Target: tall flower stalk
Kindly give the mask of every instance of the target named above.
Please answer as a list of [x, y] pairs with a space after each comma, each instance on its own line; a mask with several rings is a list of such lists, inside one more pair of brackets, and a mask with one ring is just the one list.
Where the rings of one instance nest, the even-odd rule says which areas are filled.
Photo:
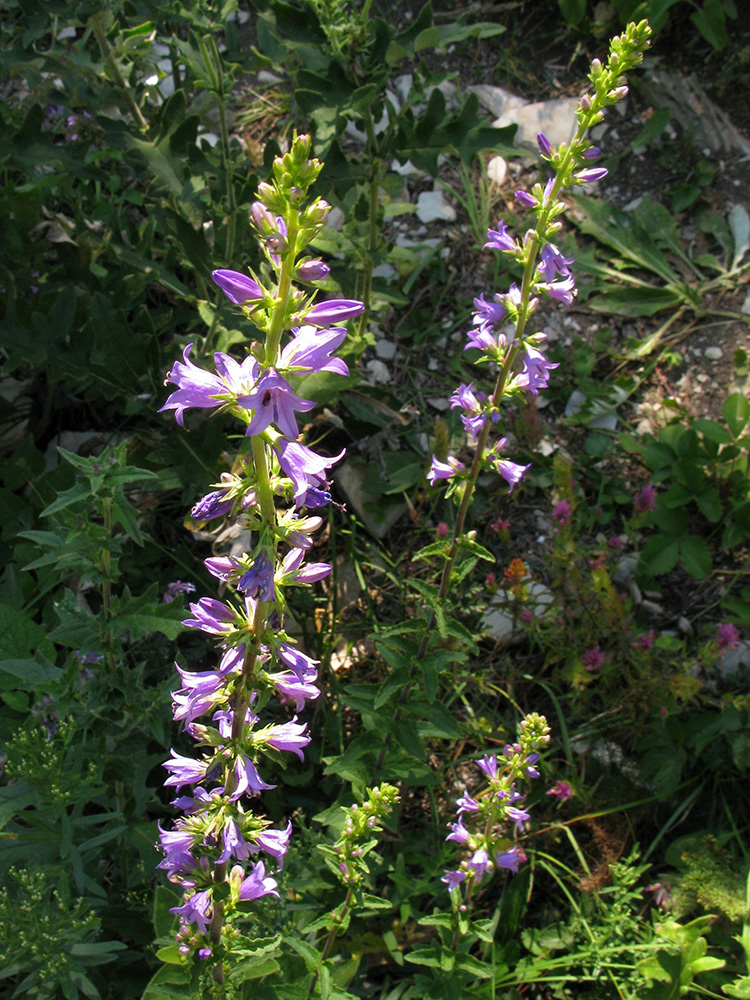
[[[191, 510], [196, 521], [232, 517], [253, 533], [254, 545], [246, 554], [208, 558], [205, 565], [232, 595], [228, 601], [205, 597], [190, 605], [192, 616], [183, 623], [215, 638], [219, 663], [215, 670], [194, 672], [177, 667], [180, 685], [173, 693], [175, 718], [197, 744], [194, 757], [172, 752], [165, 786], [179, 790], [192, 786], [172, 803], [183, 813], [170, 830], [160, 830], [165, 857], [160, 866], [185, 893], [183, 903], [172, 911], [181, 917], [177, 939], [181, 952], [216, 961], [214, 979], [224, 982], [224, 939], [240, 902], [279, 895], [271, 863], [281, 869], [291, 834], [291, 823], [278, 830], [251, 808], [252, 799], [273, 786], [260, 775], [264, 761], [289, 752], [303, 760], [310, 735], [298, 716], [307, 701], [318, 697], [317, 662], [301, 651], [283, 628], [289, 587], [311, 585], [331, 572], [329, 564], [304, 562], [322, 518], [311, 511], [331, 503], [325, 473], [340, 457], [323, 457], [298, 441], [297, 413], [308, 412], [315, 404], [294, 394], [295, 378], [315, 371], [349, 375], [345, 363], [332, 355], [346, 337], [345, 322], [361, 314], [363, 304], [349, 300], [315, 301], [315, 293], [300, 287], [325, 278], [329, 268], [303, 253], [324, 225], [330, 207], [320, 199], [308, 201], [308, 192], [323, 166], [309, 157], [310, 137], [295, 135], [290, 152], [274, 161], [272, 183], [261, 184], [251, 215], [267, 261], [264, 277], [224, 269], [213, 272], [213, 280], [264, 336], [242, 360], [217, 352], [212, 371], [191, 362], [189, 344], [167, 377], [175, 388], [161, 410], [173, 410], [180, 426], [186, 410], [194, 408], [228, 412], [244, 426], [251, 450]], [[272, 697], [295, 709], [292, 718], [279, 723], [262, 719]]]
[[[560, 217], [567, 207], [559, 196], [564, 189], [604, 179], [608, 170], [594, 164], [602, 154], [587, 137], [588, 130], [603, 120], [605, 108], [623, 99], [628, 93], [623, 74], [641, 63], [652, 32], [646, 20], [628, 25], [625, 32], [612, 40], [606, 66], [594, 58], [589, 77], [594, 92], [583, 95], [576, 110], [578, 125], [571, 142], [553, 146], [542, 132], [537, 138], [541, 156], [555, 171], [544, 184], [538, 182], [531, 191], [516, 191], [517, 202], [537, 218], [521, 239], [515, 238], [502, 220], [488, 232], [485, 247], [506, 254], [522, 266], [521, 282], [487, 300], [483, 294], [474, 300], [475, 310], [465, 349], [479, 350], [478, 365], [494, 362], [498, 369], [492, 393], [483, 392], [472, 383], [460, 385], [451, 398], [451, 407], [460, 410], [463, 424], [474, 443], [474, 455], [468, 466], [456, 457], [433, 458], [428, 477], [430, 484], [447, 481], [447, 496], [454, 495], [458, 507], [452, 538], [444, 545], [444, 563], [436, 603], [445, 602], [459, 551], [474, 542], [464, 529], [480, 472], [491, 468], [506, 481], [510, 493], [529, 468], [506, 458], [507, 438], [493, 434], [501, 420], [503, 404], [517, 397], [536, 396], [548, 385], [549, 372], [558, 366], [549, 362], [544, 354], [545, 334], [540, 331], [528, 334], [527, 327], [543, 295], [569, 306], [576, 295], [575, 278], [569, 266], [575, 262], [563, 255], [552, 240], [561, 227]], [[410, 676], [414, 679], [434, 633], [436, 614], [433, 610], [419, 648]], [[381, 768], [390, 737], [389, 733], [375, 765]], [[412, 687], [409, 683], [402, 692], [400, 703], [405, 705]]]

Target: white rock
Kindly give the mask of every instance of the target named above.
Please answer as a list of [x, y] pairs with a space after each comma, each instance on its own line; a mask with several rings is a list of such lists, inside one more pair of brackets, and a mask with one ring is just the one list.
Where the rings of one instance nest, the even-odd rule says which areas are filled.
[[723, 352], [721, 348], [717, 346], [710, 346], [705, 349], [705, 357], [711, 360], [719, 360], [723, 356]]
[[424, 172], [417, 168], [408, 160], [402, 165], [395, 158], [391, 164], [391, 170], [396, 173], [405, 178], [413, 177], [416, 178], [424, 176]]
[[378, 358], [385, 361], [393, 359], [395, 357], [397, 349], [396, 345], [392, 342], [387, 340], [383, 340], [376, 343], [375, 350]]
[[744, 300], [743, 304], [741, 308], [741, 312], [746, 315], [750, 315], [750, 291], [748, 291]]
[[77, 33], [76, 27], [69, 26], [62, 29], [57, 35], [57, 39], [61, 41], [70, 38], [75, 38]]
[[228, 14], [226, 18], [226, 22], [233, 22], [235, 21], [240, 24], [246, 24], [250, 17], [249, 12], [242, 10], [240, 11], [233, 11]]
[[499, 117], [511, 112], [528, 104], [527, 100], [496, 86], [481, 84], [468, 87], [469, 91], [476, 94], [482, 106], [486, 108], [492, 114]]
[[499, 128], [515, 123], [519, 125], [515, 139], [516, 143], [530, 145], [536, 148], [536, 136], [542, 131], [553, 145], [568, 141], [572, 136], [575, 126], [575, 113], [578, 103], [576, 98], [559, 98], [553, 100], [528, 104], [502, 113], [492, 125]]
[[427, 223], [439, 220], [446, 221], [453, 221], [456, 217], [456, 210], [445, 201], [442, 190], [438, 188], [431, 191], [419, 193], [417, 204], [417, 216], [421, 222]]
[[441, 412], [443, 412], [450, 408], [450, 400], [443, 398], [427, 398], [427, 403], [435, 409]]
[[393, 82], [394, 89], [401, 101], [402, 105], [406, 103], [412, 89], [413, 81], [413, 75], [408, 73], [397, 76]]
[[382, 278], [388, 280], [394, 277], [398, 273], [395, 267], [388, 263], [383, 263], [373, 269], [373, 277]]
[[334, 206], [328, 215], [326, 222], [329, 228], [335, 231], [340, 231], [345, 220], [345, 216], [343, 211], [338, 206]]
[[494, 183], [500, 185], [504, 182], [507, 175], [507, 161], [500, 155], [491, 158], [487, 165], [487, 177]]
[[206, 132], [198, 135], [196, 141], [196, 145], [200, 146], [204, 144], [204, 143], [210, 147], [215, 147], [220, 141], [219, 136], [211, 132]]
[[366, 384], [383, 385], [389, 384], [391, 380], [391, 375], [389, 370], [385, 364], [381, 361], [376, 359], [372, 359], [365, 366], [366, 377], [364, 381]]
[[430, 358], [427, 365], [428, 371], [437, 371], [439, 367], [438, 362], [434, 358]]

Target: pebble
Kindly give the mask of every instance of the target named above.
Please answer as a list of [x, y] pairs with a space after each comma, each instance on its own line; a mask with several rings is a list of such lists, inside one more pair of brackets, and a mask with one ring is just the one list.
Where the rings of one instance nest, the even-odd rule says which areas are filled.
[[366, 363], [365, 369], [367, 377], [365, 381], [370, 384], [381, 385], [389, 384], [391, 380], [391, 375], [389, 369], [381, 360], [373, 359]]
[[722, 358], [723, 352], [721, 348], [717, 346], [712, 346], [705, 349], [705, 357], [711, 360], [718, 360]]
[[431, 191], [423, 192], [418, 195], [416, 215], [422, 223], [429, 223], [435, 221], [453, 221], [457, 218], [455, 209], [445, 201], [442, 190], [438, 188]]
[[450, 408], [450, 400], [443, 398], [427, 398], [427, 403], [435, 409], [441, 412], [443, 412]]
[[746, 315], [750, 315], [750, 291], [748, 291], [741, 307], [741, 312]]
[[536, 136], [542, 131], [553, 145], [569, 141], [575, 121], [575, 112], [578, 105], [578, 98], [558, 98], [552, 100], [525, 105], [519, 108], [504, 111], [497, 120], [492, 123], [494, 127], [504, 127], [511, 124], [518, 124], [518, 129], [515, 139], [516, 144], [537, 145]]
[[503, 184], [507, 175], [508, 166], [506, 160], [500, 155], [491, 158], [487, 165], [487, 176], [490, 181], [499, 185]]
[[375, 349], [377, 357], [384, 361], [391, 360], [395, 357], [397, 349], [396, 345], [392, 342], [387, 340], [382, 340], [376, 344]]

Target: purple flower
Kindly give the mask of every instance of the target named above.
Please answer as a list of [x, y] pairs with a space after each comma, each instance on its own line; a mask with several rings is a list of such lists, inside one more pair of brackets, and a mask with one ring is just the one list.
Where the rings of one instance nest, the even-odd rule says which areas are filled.
[[577, 173], [576, 176], [577, 180], [584, 183], [591, 183], [599, 181], [605, 178], [608, 173], [608, 169], [603, 167], [593, 167], [589, 168], [585, 168]]
[[538, 267], [544, 281], [549, 282], [553, 281], [556, 275], [560, 274], [565, 277], [570, 275], [569, 265], [575, 262], [575, 258], [566, 258], [553, 243], [546, 243], [541, 252], [541, 261]]
[[464, 827], [460, 817], [457, 822], [450, 825], [451, 833], [446, 837], [446, 841], [454, 841], [460, 844], [468, 844], [471, 838], [469, 831]]
[[467, 863], [474, 875], [476, 884], [480, 883], [484, 876], [492, 867], [492, 863], [485, 848], [479, 848]]
[[491, 248], [497, 249], [506, 252], [512, 252], [516, 250], [517, 246], [515, 241], [509, 234], [506, 226], [503, 220], [499, 220], [497, 231], [489, 229], [487, 232], [487, 240], [482, 249]]
[[195, 893], [188, 898], [182, 906], [170, 908], [170, 912], [179, 915], [182, 924], [195, 923], [202, 934], [207, 932], [211, 921], [212, 909], [211, 890], [204, 890]]
[[[475, 392], [473, 383], [467, 385], [461, 384], [456, 391], [450, 398], [452, 408], [462, 408], [465, 412], [460, 416], [466, 430], [472, 435], [475, 441], [487, 420], [486, 408], [488, 403], [487, 395], [480, 391]], [[495, 424], [499, 418], [499, 414], [492, 412], [492, 419]]]
[[589, 672], [598, 672], [601, 668], [604, 658], [604, 654], [598, 645], [584, 652], [581, 658], [581, 662]]
[[515, 822], [518, 830], [520, 831], [524, 822], [528, 821], [530, 819], [530, 815], [528, 811], [510, 806], [507, 810], [507, 814], [510, 819]]
[[495, 296], [492, 301], [486, 301], [483, 294], [474, 299], [475, 313], [474, 312], [473, 324], [478, 327], [483, 331], [495, 324], [508, 314], [505, 306], [498, 296]]
[[523, 206], [529, 209], [537, 208], [538, 200], [530, 194], [524, 190], [520, 189], [515, 191], [514, 195], [517, 201]]
[[234, 304], [241, 305], [249, 301], [258, 301], [263, 299], [263, 291], [258, 282], [239, 272], [226, 269], [212, 271], [211, 277], [214, 282]]
[[320, 690], [312, 683], [317, 677], [317, 672], [311, 677], [300, 678], [292, 672], [268, 674], [268, 678], [284, 698], [294, 700], [296, 712], [303, 710], [306, 700], [315, 700], [320, 696]]
[[541, 290], [545, 292], [549, 297], [566, 305], [571, 305], [577, 293], [575, 286], [575, 280], [572, 274], [570, 274], [561, 281], [541, 283], [536, 286]]
[[292, 391], [291, 385], [272, 368], [262, 374], [252, 391], [246, 395], [237, 398], [237, 403], [255, 412], [246, 430], [246, 436], [259, 435], [273, 422], [283, 434], [296, 439], [299, 432], [294, 411], [306, 412], [314, 408], [314, 402], [297, 397]]
[[457, 799], [456, 803], [458, 807], [458, 815], [460, 816], [462, 812], [469, 811], [471, 812], [479, 810], [479, 803], [466, 792], [464, 792], [461, 798]]
[[540, 151], [543, 157], [551, 157], [553, 153], [553, 148], [545, 134], [540, 132], [537, 136], [537, 140]]
[[193, 344], [188, 344], [183, 353], [183, 362], [176, 361], [167, 376], [167, 382], [178, 386], [158, 412], [173, 409], [178, 424], [184, 427], [184, 411], [189, 408], [216, 408], [236, 401], [237, 396], [251, 388], [256, 381], [258, 362], [250, 355], [240, 364], [228, 355], [217, 352], [214, 356], [216, 371], [215, 375], [191, 363], [189, 356]]
[[292, 830], [292, 823], [290, 822], [285, 830], [268, 829], [255, 836], [255, 844], [250, 847], [251, 853], [259, 849], [265, 852], [275, 858], [279, 865], [280, 871], [283, 867], [283, 860], [288, 848]]
[[592, 146], [582, 152], [582, 157], [587, 160], [595, 160], [601, 157], [601, 150], [594, 146]]
[[180, 594], [195, 592], [196, 588], [194, 584], [177, 580], [169, 583], [166, 591], [162, 599], [162, 603], [169, 603], [173, 602], [176, 596]]
[[312, 310], [304, 315], [304, 322], [321, 328], [325, 327], [334, 326], [338, 323], [343, 323], [361, 314], [364, 310], [364, 304], [355, 300], [334, 299], [322, 302], [314, 306]]
[[570, 521], [571, 515], [571, 506], [568, 500], [562, 500], [555, 504], [552, 514], [553, 519], [557, 522], [560, 527], [564, 529]]
[[499, 853], [496, 857], [495, 862], [497, 866], [511, 871], [516, 875], [519, 869], [519, 865], [525, 862], [527, 859], [525, 851], [519, 846], [515, 846], [507, 851]]
[[296, 334], [282, 350], [278, 365], [279, 369], [300, 371], [331, 372], [345, 376], [349, 376], [349, 369], [343, 360], [330, 356], [341, 345], [347, 335], [347, 330], [338, 328], [319, 330], [311, 324], [298, 328]]
[[550, 363], [542, 353], [532, 344], [527, 343], [525, 346], [523, 367], [521, 375], [518, 380], [519, 384], [525, 387], [532, 395], [537, 396], [540, 390], [544, 389], [548, 386], [549, 378], [549, 371], [556, 369], [560, 363]]
[[466, 878], [466, 873], [459, 870], [444, 870], [444, 875], [441, 879], [448, 887], [449, 892], [450, 892], [459, 887]]
[[236, 759], [234, 768], [237, 785], [234, 792], [229, 797], [230, 801], [235, 801], [245, 794], [252, 796], [258, 795], [262, 791], [274, 789], [276, 785], [265, 783], [261, 777], [255, 765], [249, 758], [239, 755]]
[[449, 456], [445, 462], [441, 462], [433, 455], [431, 467], [427, 475], [428, 482], [433, 485], [439, 480], [448, 479], [454, 476], [461, 475], [465, 472], [465, 465], [461, 462], [454, 458]]
[[564, 802], [571, 798], [573, 794], [572, 786], [568, 783], [559, 779], [553, 787], [548, 790], [546, 794], [557, 798], [559, 802]]
[[164, 763], [163, 767], [171, 772], [170, 777], [163, 784], [168, 787], [172, 786], [178, 789], [186, 784], [193, 784], [201, 781], [206, 777], [207, 767], [206, 761], [199, 761], [179, 755], [174, 750], [169, 749], [173, 759]]
[[724, 652], [730, 649], [737, 649], [740, 643], [740, 634], [737, 628], [733, 624], [727, 623], [718, 625], [716, 637], [716, 641], [719, 651]]
[[[279, 643], [276, 649], [279, 659], [288, 667], [292, 670], [301, 681], [317, 678], [317, 667], [321, 662], [311, 658], [294, 647], [284, 643]], [[310, 678], [313, 673], [314, 677]]]
[[319, 487], [327, 483], [323, 473], [342, 458], [345, 453], [345, 449], [337, 456], [329, 458], [318, 455], [310, 449], [301, 444], [286, 438], [279, 438], [274, 443], [273, 447], [277, 454], [282, 471], [292, 481], [294, 489], [294, 495], [297, 506], [301, 506], [302, 500], [310, 487]]
[[304, 762], [304, 756], [301, 749], [310, 743], [311, 739], [306, 733], [307, 723], [297, 724], [295, 715], [292, 721], [279, 725], [269, 727], [268, 736], [265, 742], [270, 746], [280, 751], [289, 751], [294, 753]]
[[652, 629], [647, 633], [640, 635], [632, 644], [633, 648], [644, 650], [649, 650], [653, 647], [654, 637], [654, 630]]
[[482, 759], [476, 762], [481, 771], [492, 781], [497, 777], [497, 773], [498, 767], [496, 755], [485, 755]]
[[261, 551], [254, 561], [250, 569], [241, 576], [237, 584], [237, 589], [247, 595], [260, 601], [271, 602], [276, 600], [274, 584], [274, 569], [267, 552]]
[[270, 876], [266, 876], [264, 863], [262, 861], [255, 864], [250, 875], [241, 882], [238, 894], [240, 900], [251, 901], [267, 895], [272, 895], [279, 899], [277, 888], [278, 882]]
[[326, 278], [330, 272], [330, 267], [321, 260], [317, 259], [307, 259], [299, 264], [296, 270], [296, 275], [297, 279], [307, 282], [313, 282]]
[[640, 514], [652, 511], [656, 508], [656, 489], [653, 484], [649, 483], [642, 487], [634, 497], [634, 508], [635, 512]]
[[213, 598], [203, 597], [197, 603], [188, 605], [194, 617], [183, 621], [183, 625], [188, 628], [192, 628], [218, 635], [225, 635], [231, 631], [236, 621], [236, 615], [233, 609]]
[[224, 516], [232, 511], [234, 504], [234, 500], [226, 497], [226, 489], [219, 489], [211, 492], [200, 499], [193, 507], [191, 511], [191, 517], [196, 520], [201, 521], [205, 521]]
[[523, 466], [505, 459], [500, 458], [499, 453], [506, 444], [506, 439], [504, 438], [499, 440], [485, 456], [487, 463], [494, 467], [495, 471], [505, 479], [509, 486], [509, 493], [512, 492], [513, 488], [523, 477], [530, 465]]

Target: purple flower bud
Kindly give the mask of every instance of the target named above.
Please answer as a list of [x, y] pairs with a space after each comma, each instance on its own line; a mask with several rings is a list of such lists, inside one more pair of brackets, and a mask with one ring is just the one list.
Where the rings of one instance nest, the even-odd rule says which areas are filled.
[[536, 208], [538, 204], [538, 200], [530, 194], [524, 190], [520, 189], [515, 191], [514, 196], [519, 203], [525, 207], [531, 209]]
[[211, 277], [214, 282], [234, 304], [243, 304], [250, 301], [258, 301], [263, 299], [263, 291], [257, 281], [241, 273], [227, 269], [213, 270]]
[[591, 168], [586, 168], [576, 174], [577, 180], [584, 183], [591, 183], [599, 181], [606, 177], [608, 173], [607, 168], [601, 167], [593, 167]]
[[553, 153], [553, 148], [547, 137], [541, 131], [537, 136], [537, 141], [541, 154], [545, 157], [551, 157]]
[[598, 159], [601, 155], [601, 150], [594, 146], [592, 146], [582, 152], [582, 157], [587, 160], [594, 160]]
[[321, 260], [310, 259], [300, 263], [296, 270], [296, 275], [299, 280], [312, 282], [324, 279], [330, 272], [330, 267]]
[[355, 300], [333, 299], [318, 304], [303, 318], [306, 323], [322, 328], [345, 322], [361, 314], [364, 310], [364, 304]]

